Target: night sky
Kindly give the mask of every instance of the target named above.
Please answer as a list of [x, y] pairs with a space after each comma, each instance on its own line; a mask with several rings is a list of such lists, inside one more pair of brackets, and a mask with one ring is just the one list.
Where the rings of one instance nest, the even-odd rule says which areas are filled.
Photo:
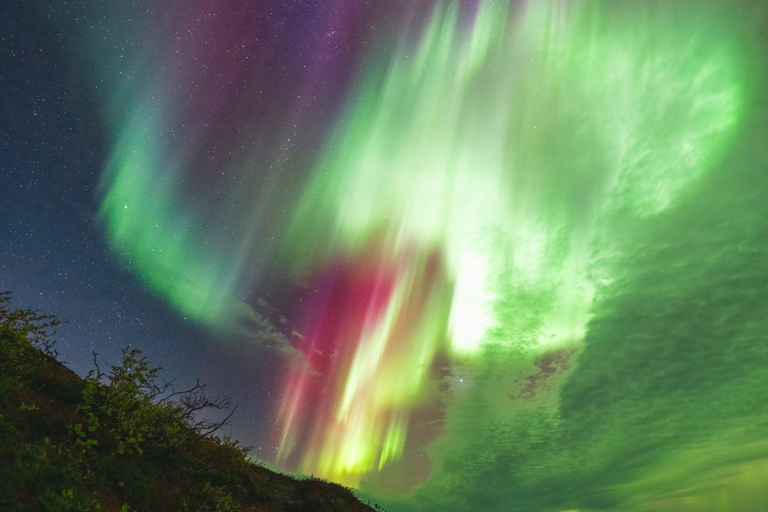
[[356, 488], [394, 511], [557, 511], [762, 512], [768, 509], [768, 91], [768, 6], [760, 1], [465, 0], [90, 1], [4, 2], [0, 9], [0, 288], [14, 291], [15, 302], [69, 320], [56, 334], [61, 358], [80, 374], [87, 373], [95, 350], [103, 361], [115, 363], [128, 343], [182, 383], [201, 379], [239, 405], [231, 430], [259, 458], [282, 470], [326, 478]]

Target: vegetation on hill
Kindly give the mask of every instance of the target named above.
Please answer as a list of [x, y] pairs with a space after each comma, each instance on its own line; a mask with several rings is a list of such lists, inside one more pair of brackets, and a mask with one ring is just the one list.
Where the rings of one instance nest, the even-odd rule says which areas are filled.
[[225, 422], [206, 419], [205, 410], [228, 408], [228, 400], [208, 398], [201, 383], [179, 392], [171, 382], [162, 382], [138, 349], [125, 348], [121, 363], [101, 370], [94, 355], [95, 368], [83, 379], [59, 362], [52, 338], [59, 321], [30, 309], [11, 309], [9, 292], [0, 292], [0, 462], [0, 510], [35, 511], [202, 511], [218, 512], [241, 511], [326, 511], [363, 512], [372, 510], [344, 487], [315, 478], [299, 479], [276, 473], [248, 460], [247, 449], [231, 438], [213, 435]]

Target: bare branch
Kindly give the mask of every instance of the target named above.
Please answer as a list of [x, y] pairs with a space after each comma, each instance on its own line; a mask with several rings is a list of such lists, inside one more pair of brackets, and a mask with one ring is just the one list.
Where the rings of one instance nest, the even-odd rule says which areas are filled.
[[187, 395], [193, 393], [206, 387], [206, 384], [201, 384], [200, 379], [198, 378], [195, 385], [187, 390], [179, 391], [174, 391], [157, 402], [159, 403], [163, 403], [167, 401], [176, 396], [183, 395]]
[[100, 382], [104, 376], [104, 374], [101, 370], [97, 359], [98, 355], [96, 351], [92, 349], [93, 361], [94, 365], [96, 369], [96, 374], [95, 376], [97, 381]]
[[239, 404], [232, 409], [232, 410], [226, 418], [220, 422], [217, 423], [206, 429], [202, 434], [203, 438], [207, 437], [229, 423], [229, 421], [232, 416], [238, 408]]

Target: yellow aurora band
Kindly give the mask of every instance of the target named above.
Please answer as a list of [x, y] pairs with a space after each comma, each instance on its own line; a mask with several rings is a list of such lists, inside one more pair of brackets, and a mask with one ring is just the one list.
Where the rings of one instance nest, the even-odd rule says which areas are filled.
[[[483, 0], [470, 24], [460, 20], [460, 6], [452, 2], [439, 3], [416, 48], [401, 49], [387, 65], [375, 67], [360, 79], [357, 92], [304, 193], [287, 236], [285, 253], [297, 275], [316, 275], [330, 264], [359, 279], [345, 290], [368, 286], [371, 309], [356, 315], [315, 303], [314, 319], [340, 315], [359, 325], [339, 328], [331, 346], [314, 323], [304, 324], [306, 365], [286, 379], [289, 391], [281, 409], [280, 461], [297, 460], [300, 470], [351, 485], [403, 456], [414, 412], [436, 403], [436, 361], [445, 355], [457, 369], [489, 356], [521, 359], [555, 348], [577, 348], [584, 334], [596, 287], [614, 278], [598, 261], [613, 254], [633, 223], [660, 215], [719, 162], [738, 125], [746, 93], [736, 43], [718, 32], [701, 35], [697, 16], [648, 4], [616, 16], [603, 15], [608, 5], [597, 1], [533, 1], [516, 11], [505, 3]], [[370, 298], [386, 287], [385, 306]], [[319, 361], [329, 349], [336, 354], [333, 364]], [[440, 262], [436, 276], [426, 270], [434, 259]]]

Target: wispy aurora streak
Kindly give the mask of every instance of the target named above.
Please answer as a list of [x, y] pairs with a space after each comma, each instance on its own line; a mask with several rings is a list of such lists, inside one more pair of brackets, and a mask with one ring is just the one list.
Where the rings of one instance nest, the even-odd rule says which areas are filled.
[[100, 215], [106, 218], [111, 241], [139, 274], [145, 277], [153, 288], [168, 299], [180, 312], [206, 324], [220, 326], [227, 316], [241, 309], [238, 302], [232, 299], [234, 282], [218, 264], [214, 246], [207, 250], [190, 249], [210, 246], [199, 231], [191, 210], [186, 215], [180, 206], [173, 173], [167, 173], [161, 144], [163, 132], [159, 113], [152, 114], [154, 106], [149, 105], [131, 117], [122, 136], [118, 140], [105, 176], [110, 181], [109, 190], [102, 204]]
[[[327, 106], [338, 81], [344, 81], [350, 67], [332, 49], [355, 40], [370, 14], [365, 8], [326, 9], [322, 4], [309, 8], [306, 3], [257, 5], [247, 0], [228, 0], [216, 3], [201, 1], [148, 2], [146, 11], [135, 12], [136, 25], [114, 36], [115, 55], [108, 55], [109, 47], [93, 47], [103, 75], [95, 77], [105, 94], [103, 101], [114, 139], [101, 184], [102, 204], [99, 212], [111, 245], [135, 273], [182, 315], [219, 333], [241, 329], [244, 322], [256, 330], [268, 324], [246, 303], [266, 271], [283, 222], [275, 212], [285, 212], [292, 180], [311, 150], [321, 115], [306, 108], [311, 100]], [[116, 4], [103, 5], [105, 19], [123, 19]], [[271, 70], [280, 66], [282, 82], [276, 82]], [[297, 35], [291, 23], [303, 23], [303, 30]], [[134, 49], [122, 48], [127, 40]]]
[[[309, 276], [314, 290], [303, 327], [306, 366], [286, 379], [288, 393], [281, 409], [282, 431], [279, 458], [299, 461], [300, 470], [351, 484], [403, 456], [413, 412], [436, 404], [441, 358], [448, 357], [456, 367], [471, 368], [482, 360], [521, 361], [559, 347], [577, 347], [584, 335], [596, 286], [614, 277], [596, 262], [618, 250], [622, 239], [636, 223], [660, 215], [719, 162], [739, 122], [744, 96], [736, 50], [725, 36], [702, 37], [693, 18], [688, 22], [649, 7], [614, 19], [604, 15], [602, 1], [533, 1], [518, 13], [503, 3], [482, 1], [470, 26], [462, 27], [457, 3], [439, 5], [415, 49], [402, 49], [391, 62], [365, 75], [344, 122], [328, 146], [301, 200], [288, 234], [285, 251], [296, 273]], [[458, 398], [446, 411], [448, 415], [463, 403]]]

